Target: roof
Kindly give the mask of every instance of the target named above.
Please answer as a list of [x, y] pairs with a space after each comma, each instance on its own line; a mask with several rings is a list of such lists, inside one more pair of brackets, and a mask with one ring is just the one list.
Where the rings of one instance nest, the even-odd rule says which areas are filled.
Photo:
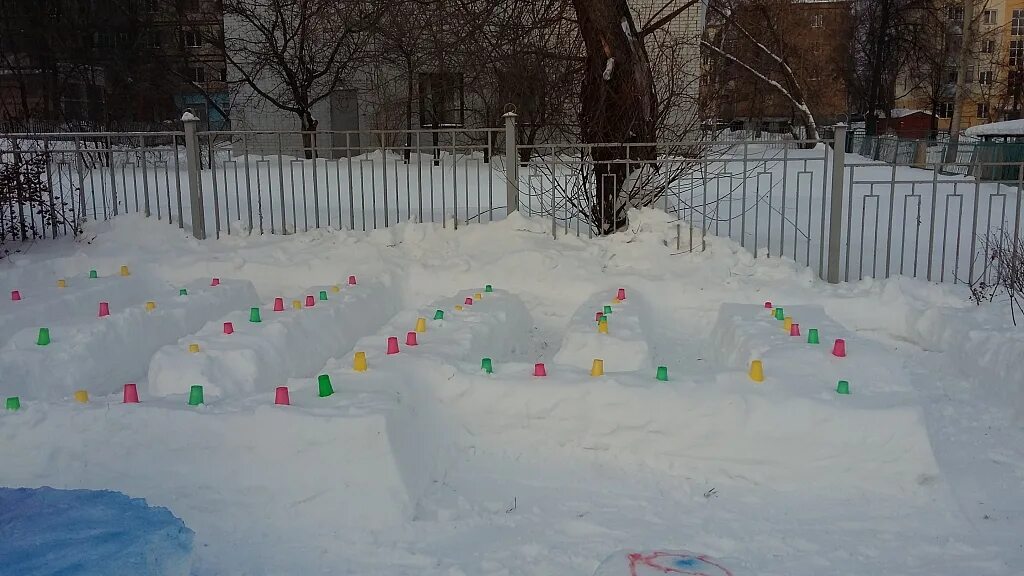
[[891, 110], [889, 117], [892, 118], [900, 118], [916, 114], [922, 114], [930, 116], [933, 115], [929, 112], [917, 109], [896, 108]]
[[964, 134], [970, 136], [1024, 136], [1024, 119], [1006, 121], [990, 123], [971, 127], [965, 130]]

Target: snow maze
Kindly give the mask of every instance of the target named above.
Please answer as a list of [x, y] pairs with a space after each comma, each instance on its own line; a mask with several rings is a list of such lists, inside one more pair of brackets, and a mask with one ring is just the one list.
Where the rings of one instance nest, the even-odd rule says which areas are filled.
[[[939, 475], [921, 414], [905, 391], [902, 363], [893, 353], [844, 329], [817, 307], [783, 305], [782, 321], [761, 304], [723, 304], [708, 337], [718, 370], [712, 379], [658, 371], [649, 324], [657, 318], [657, 305], [632, 288], [606, 287], [583, 300], [544, 366], [530, 357], [533, 320], [523, 299], [498, 287], [478, 286], [433, 302], [403, 303], [402, 277], [338, 277], [338, 282], [261, 302], [251, 282], [231, 279], [204, 279], [179, 287], [116, 273], [109, 277], [68, 279], [63, 287], [6, 301], [0, 309], [0, 396], [16, 398], [0, 416], [0, 451], [4, 485], [116, 490], [170, 510], [194, 532], [197, 545], [213, 534], [273, 574], [273, 548], [305, 549], [300, 535], [328, 531], [340, 536], [446, 517], [451, 507], [439, 490], [452, 466], [472, 452], [507, 458], [519, 454], [581, 466], [597, 463], [626, 471], [643, 468], [675, 477], [714, 479], [717, 485], [757, 486], [850, 498], [873, 494], [926, 500], [925, 479]], [[43, 307], [57, 307], [65, 321], [49, 327], [49, 342], [43, 346], [31, 319]], [[219, 572], [216, 550], [198, 551], [192, 557], [195, 573]], [[133, 383], [142, 402], [124, 404], [123, 387]], [[754, 360], [762, 362], [763, 382], [753, 381], [747, 371]], [[224, 509], [247, 510], [252, 522], [242, 525]], [[204, 402], [188, 402], [195, 386], [203, 386]], [[835, 339], [845, 341], [845, 358], [832, 354]], [[800, 335], [782, 329], [787, 317], [799, 324]], [[797, 369], [780, 379], [773, 369], [783, 364]], [[850, 394], [836, 393], [838, 380], [848, 381]], [[108, 302], [109, 315], [96, 316], [100, 302]], [[813, 327], [820, 343], [807, 342]]]

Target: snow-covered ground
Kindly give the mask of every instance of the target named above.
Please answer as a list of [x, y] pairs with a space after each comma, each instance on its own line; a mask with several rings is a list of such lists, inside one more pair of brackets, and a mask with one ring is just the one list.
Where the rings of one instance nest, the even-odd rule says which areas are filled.
[[[112, 489], [168, 509], [194, 532], [191, 574], [578, 575], [602, 574], [628, 574], [629, 565], [719, 568], [734, 575], [937, 574], [1005, 575], [1019, 573], [1024, 554], [1024, 332], [1012, 326], [1004, 303], [974, 307], [964, 289], [899, 278], [831, 286], [788, 259], [757, 259], [730, 239], [709, 237], [707, 252], [678, 253], [673, 218], [653, 210], [634, 215], [630, 232], [603, 239], [550, 238], [550, 223], [520, 218], [454, 230], [427, 224], [404, 224], [369, 234], [321, 230], [290, 236], [241, 236], [199, 242], [172, 227], [131, 215], [89, 228], [88, 243], [42, 242], [0, 264], [0, 289], [20, 291], [21, 301], [0, 301], [0, 397], [20, 395], [20, 410], [0, 412], [0, 486]], [[769, 300], [800, 326], [801, 336], [790, 336], [762, 305]], [[121, 404], [124, 383], [137, 383], [141, 404]], [[756, 384], [746, 374], [752, 359], [763, 361], [765, 380]], [[188, 391], [202, 383], [207, 403], [189, 407]], [[608, 334], [599, 334], [595, 314], [609, 305]], [[288, 386], [292, 406], [273, 405], [279, 386]], [[14, 541], [0, 538], [0, 574]], [[36, 330], [50, 328], [50, 345], [35, 345]], [[695, 557], [625, 551], [690, 550]], [[99, 300], [110, 302], [111, 316], [94, 318]], [[321, 375], [328, 376], [335, 394], [321, 398]], [[365, 352], [368, 371], [355, 370], [354, 353]], [[836, 338], [845, 340], [846, 358], [831, 354]], [[77, 388], [90, 391], [88, 405], [72, 400]], [[851, 395], [836, 395], [837, 380], [849, 381]], [[391, 336], [398, 338], [399, 354], [385, 353]], [[593, 359], [604, 360], [603, 375], [592, 376]], [[820, 345], [806, 342], [811, 328], [819, 331]], [[667, 367], [668, 381], [655, 379], [658, 366]], [[536, 363], [544, 363], [547, 377], [533, 376]], [[628, 298], [613, 304], [620, 287]]]

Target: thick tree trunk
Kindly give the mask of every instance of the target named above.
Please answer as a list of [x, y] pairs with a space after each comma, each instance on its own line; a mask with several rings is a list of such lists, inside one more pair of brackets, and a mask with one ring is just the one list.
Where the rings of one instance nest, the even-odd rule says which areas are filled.
[[583, 141], [588, 144], [606, 144], [593, 147], [591, 152], [596, 178], [596, 200], [592, 206], [592, 221], [601, 235], [610, 234], [627, 226], [628, 199], [619, 196], [630, 170], [640, 169], [645, 161], [655, 160], [655, 146], [638, 146], [625, 144], [653, 144], [655, 140], [656, 98], [650, 61], [634, 23], [626, 0], [572, 0], [587, 53], [586, 70], [581, 92], [580, 127]]
[[312, 115], [309, 110], [305, 110], [299, 114], [301, 123], [303, 146], [306, 159], [314, 159], [316, 156], [316, 144], [315, 131], [317, 130], [318, 122]]

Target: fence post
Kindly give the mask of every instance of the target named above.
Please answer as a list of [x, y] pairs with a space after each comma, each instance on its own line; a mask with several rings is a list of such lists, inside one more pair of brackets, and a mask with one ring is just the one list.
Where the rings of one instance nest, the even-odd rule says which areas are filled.
[[189, 109], [182, 116], [186, 154], [186, 163], [188, 175], [188, 182], [192, 224], [192, 233], [194, 238], [201, 240], [206, 239], [205, 212], [200, 179], [200, 149], [197, 131], [200, 120]]
[[518, 174], [518, 149], [516, 141], [516, 120], [517, 116], [514, 112], [510, 111], [504, 114], [505, 124], [506, 158], [506, 181], [507, 203], [507, 216], [519, 209], [519, 192], [518, 187], [519, 183]]
[[835, 127], [833, 150], [830, 217], [829, 225], [827, 281], [834, 284], [839, 282], [839, 278], [842, 230], [843, 196], [844, 192], [845, 162], [847, 126], [840, 124]]

